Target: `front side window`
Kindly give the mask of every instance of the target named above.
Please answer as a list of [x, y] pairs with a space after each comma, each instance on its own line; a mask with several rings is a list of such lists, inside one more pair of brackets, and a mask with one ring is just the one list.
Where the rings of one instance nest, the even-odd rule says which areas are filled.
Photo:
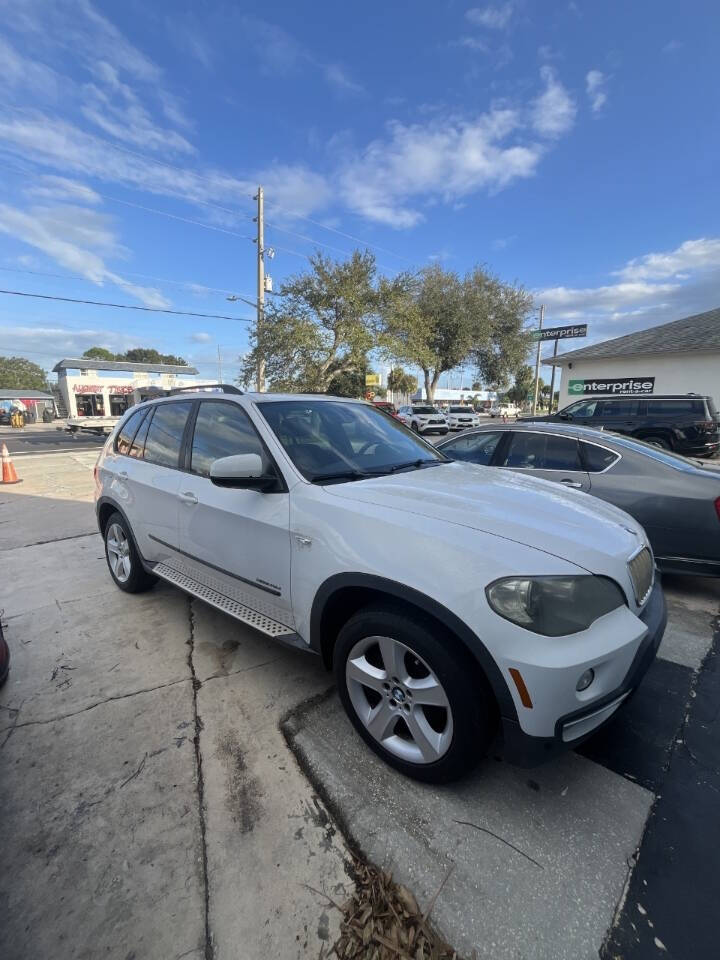
[[315, 400], [259, 401], [258, 408], [298, 470], [311, 482], [339, 482], [392, 473], [396, 470], [418, 468], [446, 463], [446, 458], [433, 447], [414, 435], [399, 421], [366, 404]]
[[125, 455], [129, 453], [130, 447], [134, 436], [146, 411], [139, 409], [130, 415], [121, 428], [115, 443], [115, 449], [117, 453]]
[[573, 417], [580, 417], [584, 418], [593, 416], [597, 405], [598, 400], [584, 400], [571, 405], [565, 408], [561, 413], [569, 414]]
[[453, 459], [483, 465], [489, 465], [502, 435], [501, 432], [485, 432], [478, 434], [466, 434], [447, 444], [443, 444], [442, 451]]
[[144, 460], [162, 466], [178, 468], [180, 451], [185, 427], [192, 405], [191, 401], [179, 401], [159, 404], [156, 408], [146, 436], [144, 451]]
[[576, 439], [546, 434], [538, 434], [526, 432], [513, 432], [503, 466], [509, 467], [547, 470], [580, 471], [584, 469], [580, 461], [578, 443]]
[[201, 402], [196, 421], [191, 451], [191, 471], [209, 478], [211, 465], [215, 460], [230, 456], [252, 453], [266, 459], [262, 444], [246, 413], [236, 403], [218, 402]]

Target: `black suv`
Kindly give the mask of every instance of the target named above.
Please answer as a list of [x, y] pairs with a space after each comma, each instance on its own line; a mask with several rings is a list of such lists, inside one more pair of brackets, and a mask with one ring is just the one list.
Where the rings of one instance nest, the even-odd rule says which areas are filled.
[[522, 418], [523, 422], [530, 420], [543, 422], [570, 421], [575, 424], [597, 427], [628, 435], [687, 456], [708, 457], [715, 455], [720, 449], [720, 422], [712, 397], [691, 394], [681, 395], [597, 397], [578, 400], [554, 414]]

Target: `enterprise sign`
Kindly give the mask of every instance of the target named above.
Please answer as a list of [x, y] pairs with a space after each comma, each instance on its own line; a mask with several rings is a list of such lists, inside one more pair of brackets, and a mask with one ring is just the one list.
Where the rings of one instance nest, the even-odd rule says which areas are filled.
[[575, 324], [577, 325], [549, 328], [545, 328], [533, 332], [533, 340], [538, 341], [559, 340], [563, 339], [583, 337], [587, 337], [587, 324]]
[[568, 391], [570, 395], [605, 394], [623, 395], [642, 394], [652, 394], [654, 391], [655, 377], [629, 377], [620, 379], [602, 379], [598, 378], [569, 380]]

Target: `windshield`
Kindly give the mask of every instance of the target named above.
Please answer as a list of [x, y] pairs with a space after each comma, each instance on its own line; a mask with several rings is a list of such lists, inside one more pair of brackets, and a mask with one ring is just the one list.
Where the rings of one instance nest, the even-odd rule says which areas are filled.
[[313, 482], [340, 482], [387, 474], [403, 469], [417, 469], [449, 461], [444, 455], [410, 431], [399, 421], [366, 404], [315, 400], [257, 402], [258, 408], [292, 461], [305, 478]]
[[426, 414], [430, 415], [439, 413], [440, 412], [433, 407], [428, 405], [421, 406], [413, 406], [412, 409], [413, 413], [418, 414]]
[[472, 408], [463, 406], [454, 406], [449, 408], [449, 412], [451, 413], [468, 414], [472, 412]]

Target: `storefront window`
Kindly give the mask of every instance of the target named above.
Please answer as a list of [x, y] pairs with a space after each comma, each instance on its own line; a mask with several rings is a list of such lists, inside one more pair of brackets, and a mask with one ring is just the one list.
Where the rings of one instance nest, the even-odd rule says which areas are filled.
[[128, 407], [128, 394], [115, 394], [111, 393], [109, 396], [110, 412], [110, 416], [122, 416]]
[[84, 394], [77, 396], [76, 400], [77, 412], [77, 416], [104, 416], [104, 399], [102, 394]]

